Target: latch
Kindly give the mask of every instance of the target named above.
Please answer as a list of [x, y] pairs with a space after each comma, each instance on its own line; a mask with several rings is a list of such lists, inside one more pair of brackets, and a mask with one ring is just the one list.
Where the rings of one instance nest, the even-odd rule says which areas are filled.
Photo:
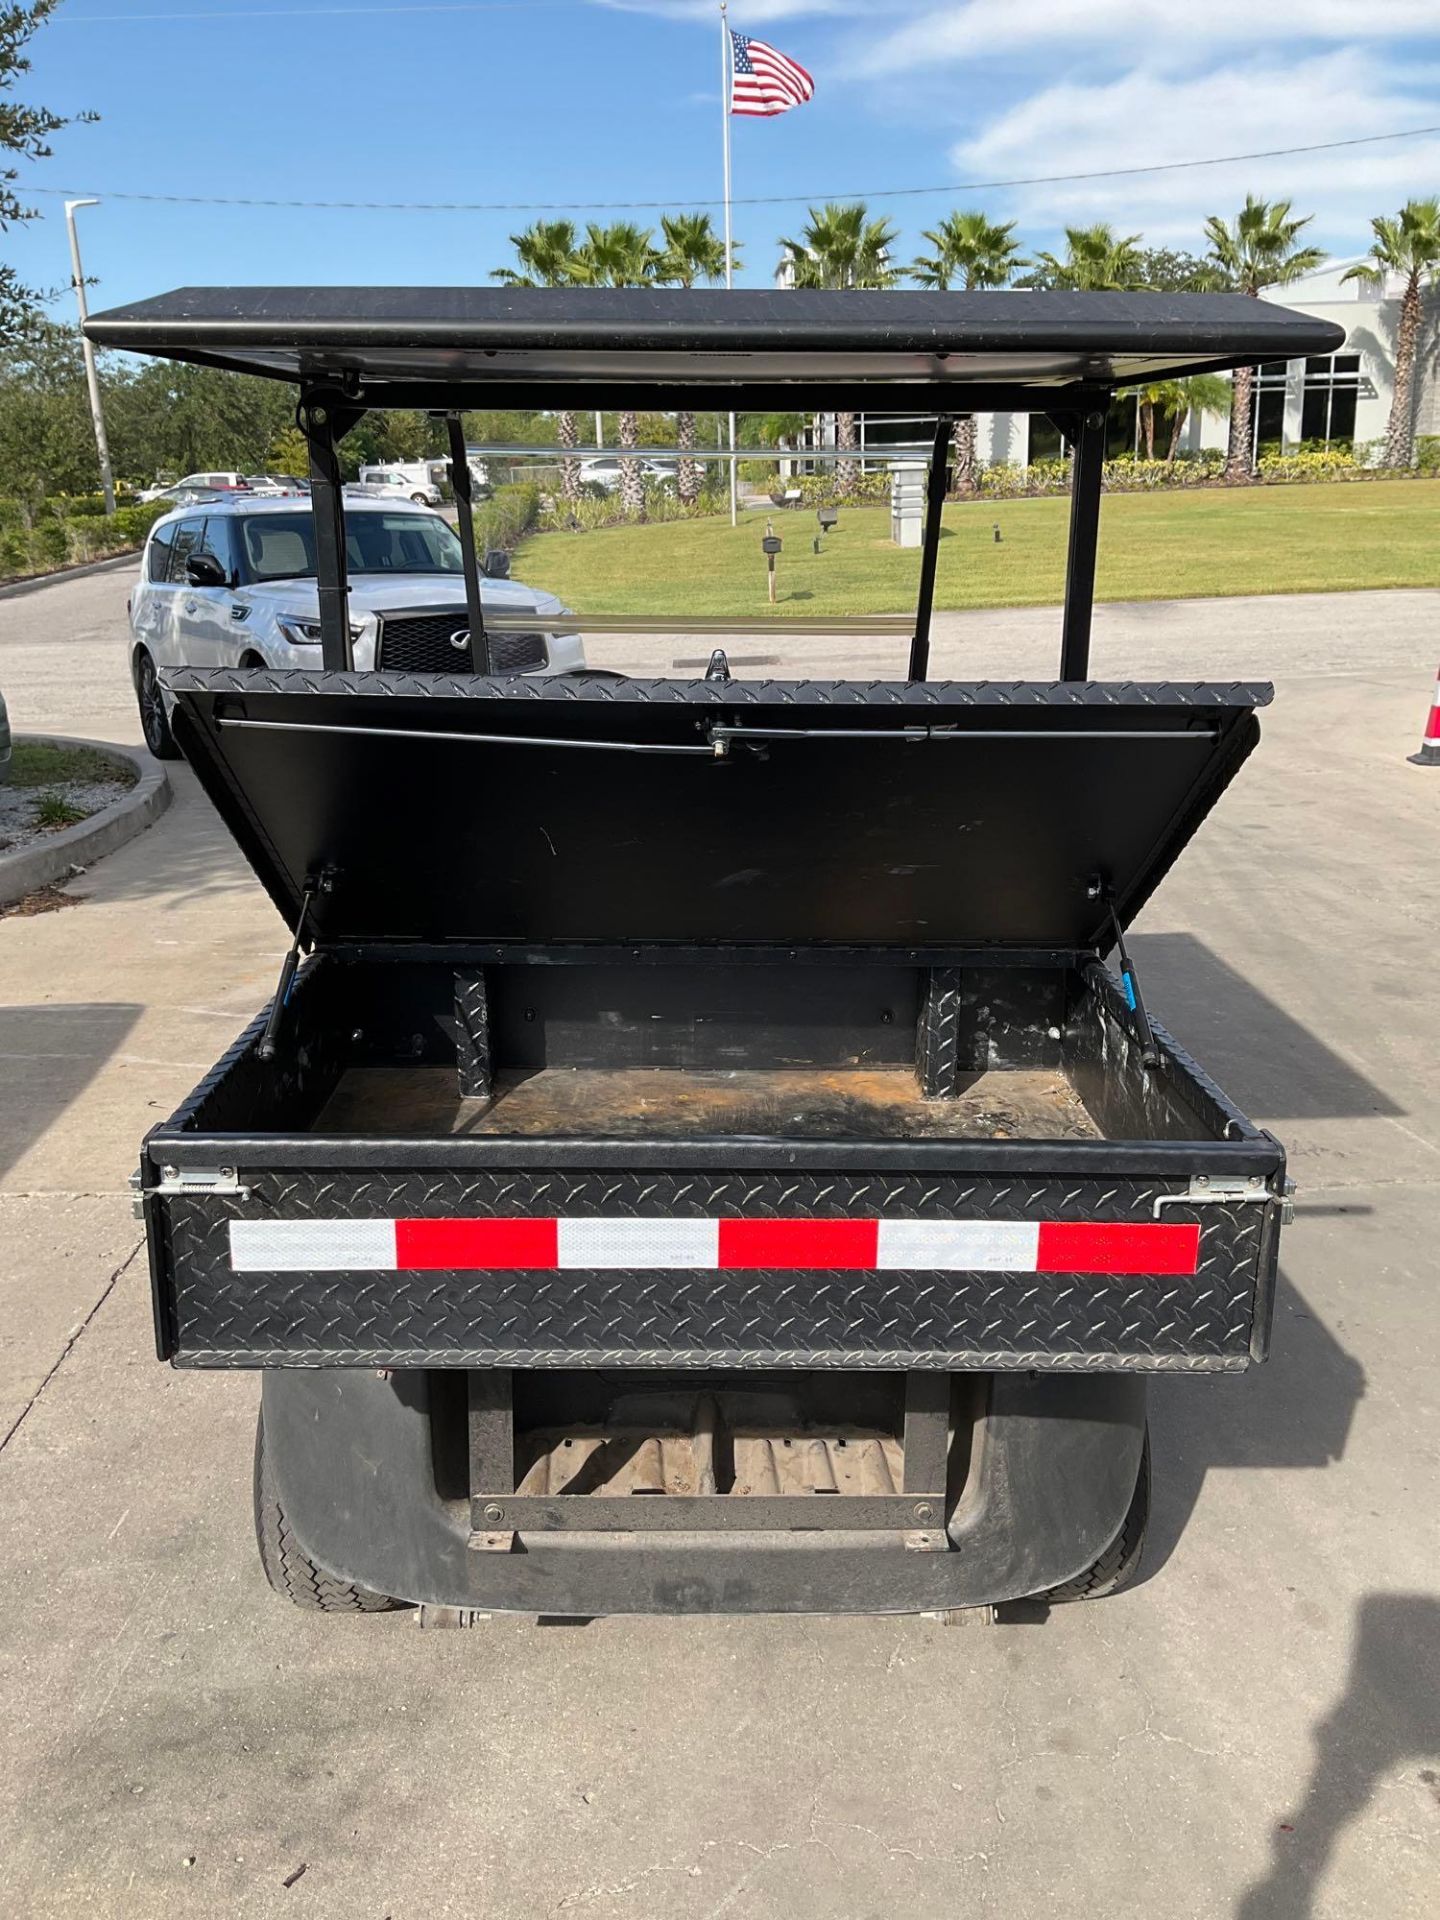
[[[247, 1202], [251, 1197], [254, 1188], [241, 1182], [236, 1167], [228, 1166], [179, 1168], [173, 1165], [164, 1165], [161, 1169], [161, 1180], [149, 1191], [159, 1197], [205, 1194], [228, 1196]], [[130, 1175], [129, 1184], [132, 1194], [132, 1214], [136, 1220], [144, 1220], [144, 1189], [141, 1175], [138, 1171]]]
[[1286, 1178], [1283, 1193], [1275, 1193], [1264, 1176], [1201, 1174], [1192, 1176], [1186, 1192], [1158, 1196], [1153, 1203], [1154, 1217], [1159, 1219], [1165, 1205], [1231, 1205], [1247, 1203], [1278, 1204], [1282, 1226], [1293, 1221], [1295, 1181]]

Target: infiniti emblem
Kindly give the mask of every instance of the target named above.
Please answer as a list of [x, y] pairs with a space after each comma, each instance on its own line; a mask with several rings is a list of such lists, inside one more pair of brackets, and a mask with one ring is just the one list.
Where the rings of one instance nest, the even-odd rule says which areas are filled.
[[449, 644], [457, 650], [467, 650], [470, 642], [469, 628], [453, 631], [449, 637]]

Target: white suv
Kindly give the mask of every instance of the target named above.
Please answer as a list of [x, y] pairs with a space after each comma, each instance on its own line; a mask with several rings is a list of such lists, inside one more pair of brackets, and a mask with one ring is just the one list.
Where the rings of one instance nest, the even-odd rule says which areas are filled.
[[[158, 672], [171, 666], [321, 668], [321, 654], [313, 519], [309, 506], [292, 498], [240, 497], [178, 510], [157, 521], [151, 530], [130, 604], [132, 673], [147, 745], [158, 758], [177, 755]], [[424, 508], [352, 497], [345, 508], [353, 659], [359, 670], [453, 673], [468, 657], [469, 640], [460, 541], [444, 519]], [[481, 595], [486, 610], [535, 616], [535, 632], [495, 634], [490, 639], [492, 670], [498, 674], [560, 673], [585, 669], [584, 645], [577, 636], [546, 633], [543, 620], [566, 611], [554, 596], [517, 582], [486, 578]]]

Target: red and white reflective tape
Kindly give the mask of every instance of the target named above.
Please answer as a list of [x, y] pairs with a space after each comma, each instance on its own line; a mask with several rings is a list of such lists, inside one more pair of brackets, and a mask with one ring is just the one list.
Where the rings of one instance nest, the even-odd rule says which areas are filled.
[[834, 1270], [1193, 1275], [1197, 1266], [1200, 1228], [1194, 1224], [952, 1221], [948, 1220], [601, 1218], [470, 1218], [231, 1221], [230, 1260], [235, 1272], [485, 1270]]

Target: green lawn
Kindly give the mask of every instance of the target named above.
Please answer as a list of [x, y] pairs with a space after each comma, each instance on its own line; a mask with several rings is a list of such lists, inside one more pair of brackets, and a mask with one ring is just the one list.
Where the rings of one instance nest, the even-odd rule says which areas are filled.
[[[1440, 585], [1440, 481], [1404, 480], [1147, 495], [1106, 495], [1102, 510], [1097, 597], [1105, 601]], [[761, 514], [744, 514], [734, 530], [727, 517], [531, 537], [516, 555], [515, 576], [555, 592], [578, 612], [744, 616], [767, 611]], [[1050, 604], [1063, 598], [1067, 499], [955, 504], [946, 509], [935, 604], [942, 609]], [[843, 508], [839, 527], [818, 556], [811, 550], [816, 521], [808, 510], [775, 513], [776, 530], [786, 541], [778, 563], [779, 612], [818, 615], [907, 611], [914, 604], [919, 554], [890, 546], [888, 511]]]

